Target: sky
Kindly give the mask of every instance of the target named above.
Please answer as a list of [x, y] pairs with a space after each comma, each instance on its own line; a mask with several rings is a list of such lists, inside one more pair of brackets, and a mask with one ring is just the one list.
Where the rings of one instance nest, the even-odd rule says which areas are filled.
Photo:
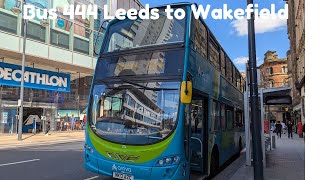
[[[209, 15], [205, 22], [218, 41], [240, 71], [245, 71], [245, 64], [248, 58], [248, 45], [247, 24], [247, 20], [215, 20]], [[286, 58], [286, 53], [289, 49], [289, 42], [287, 32], [287, 21], [282, 19], [272, 19], [268, 20], [256, 20], [255, 24], [256, 36], [256, 53], [258, 66], [263, 63], [264, 55], [268, 50], [277, 51], [279, 58]], [[205, 8], [207, 5], [211, 5], [211, 9], [218, 8], [222, 8], [223, 4], [227, 4], [230, 9], [235, 9], [240, 8], [245, 9], [247, 5], [247, 0], [203, 0], [191, 1], [183, 0], [185, 1], [177, 0], [140, 0], [143, 5], [148, 4], [152, 7], [167, 4], [181, 2], [197, 2], [198, 5], [202, 4]], [[259, 5], [259, 9], [264, 8], [271, 9], [271, 4], [275, 4], [276, 8], [276, 12], [280, 9], [284, 8], [285, 2], [282, 0], [254, 0], [254, 3]]]

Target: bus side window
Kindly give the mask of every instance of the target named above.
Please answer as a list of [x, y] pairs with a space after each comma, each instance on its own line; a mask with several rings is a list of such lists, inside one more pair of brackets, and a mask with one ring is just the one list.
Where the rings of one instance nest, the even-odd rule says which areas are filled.
[[193, 18], [192, 20], [191, 33], [191, 47], [204, 57], [206, 59], [207, 59], [208, 41], [207, 35], [208, 33], [206, 27], [199, 18], [198, 20], [197, 20]]
[[220, 117], [219, 119], [220, 115], [220, 110], [219, 103], [215, 101], [213, 101], [212, 111], [213, 113], [213, 118], [214, 130], [220, 130], [221, 126], [220, 128], [220, 119], [219, 121]]
[[223, 50], [221, 50], [220, 62], [222, 63], [220, 63], [221, 69], [221, 73], [224, 77], [226, 75], [226, 71], [225, 73], [226, 69], [226, 67], [225, 60], [226, 62], [225, 54]]
[[234, 112], [232, 108], [228, 106], [226, 108], [227, 115], [226, 113], [227, 127], [227, 129], [233, 129], [234, 127]]
[[219, 56], [219, 52], [215, 46], [214, 42], [213, 42], [212, 38], [210, 38], [209, 43], [209, 50], [208, 54], [209, 56], [208, 58], [211, 63], [214, 64], [214, 65], [218, 71], [220, 71]]
[[226, 111], [225, 106], [226, 105], [222, 104], [221, 104], [220, 108], [221, 106], [220, 115], [220, 119], [221, 123], [220, 121], [221, 126], [221, 130], [225, 130], [226, 128], [226, 116], [225, 115]]

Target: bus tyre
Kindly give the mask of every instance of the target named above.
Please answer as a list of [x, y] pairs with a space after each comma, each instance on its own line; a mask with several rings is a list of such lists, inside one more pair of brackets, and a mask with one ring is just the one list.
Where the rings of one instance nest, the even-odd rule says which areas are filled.
[[210, 172], [212, 176], [214, 176], [218, 174], [219, 166], [219, 155], [218, 151], [214, 148], [213, 153], [212, 151], [211, 159]]

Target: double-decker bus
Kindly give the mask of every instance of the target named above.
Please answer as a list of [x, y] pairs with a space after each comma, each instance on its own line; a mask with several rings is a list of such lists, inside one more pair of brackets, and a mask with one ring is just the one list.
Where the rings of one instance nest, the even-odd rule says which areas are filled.
[[84, 159], [86, 169], [90, 171], [120, 179], [136, 180], [141, 179], [189, 179], [194, 173], [198, 177], [205, 177], [216, 173], [220, 166], [233, 156], [240, 152], [245, 145], [243, 111], [243, 94], [245, 82], [241, 75], [202, 19], [195, 19], [191, 10], [191, 4], [173, 4], [172, 9], [183, 8], [187, 14], [184, 19], [168, 19], [163, 7], [158, 7], [160, 16], [157, 20], [136, 19], [114, 20], [109, 23], [105, 31], [99, 54], [90, 94], [87, 115], [86, 137]]

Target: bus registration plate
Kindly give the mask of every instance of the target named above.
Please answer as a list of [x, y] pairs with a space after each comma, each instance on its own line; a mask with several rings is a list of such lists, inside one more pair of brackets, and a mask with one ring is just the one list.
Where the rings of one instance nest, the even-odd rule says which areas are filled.
[[113, 177], [118, 179], [127, 180], [134, 180], [134, 176], [126, 174], [119, 173], [117, 172], [113, 172]]

